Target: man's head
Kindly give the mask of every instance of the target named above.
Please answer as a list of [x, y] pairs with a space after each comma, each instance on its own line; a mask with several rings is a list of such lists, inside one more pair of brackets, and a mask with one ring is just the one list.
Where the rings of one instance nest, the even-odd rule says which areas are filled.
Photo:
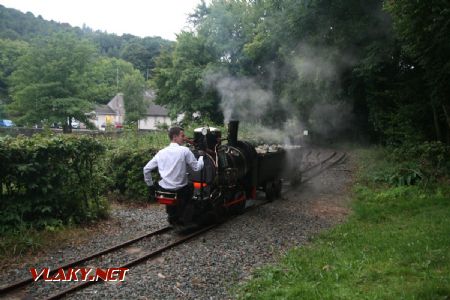
[[177, 144], [181, 145], [184, 143], [185, 137], [183, 128], [176, 126], [169, 128], [169, 133], [168, 133], [170, 141]]

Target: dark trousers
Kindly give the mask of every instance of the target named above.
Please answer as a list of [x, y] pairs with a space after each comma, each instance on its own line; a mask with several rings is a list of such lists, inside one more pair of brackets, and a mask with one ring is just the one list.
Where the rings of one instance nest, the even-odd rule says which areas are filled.
[[168, 214], [169, 223], [173, 224], [174, 223], [186, 223], [192, 221], [193, 209], [194, 209], [191, 201], [193, 194], [193, 186], [189, 184], [185, 186], [176, 190], [172, 190], [161, 188], [163, 187], [158, 187], [159, 190], [165, 192], [171, 192], [177, 194], [177, 205], [173, 206], [166, 206], [166, 210]]

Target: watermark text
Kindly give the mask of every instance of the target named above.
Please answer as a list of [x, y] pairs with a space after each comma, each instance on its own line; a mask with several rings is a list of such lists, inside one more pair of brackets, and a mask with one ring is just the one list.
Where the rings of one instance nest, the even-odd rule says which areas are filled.
[[100, 281], [98, 280], [107, 281], [124, 281], [126, 274], [129, 270], [128, 268], [108, 268], [104, 269], [98, 268], [74, 268], [62, 269], [62, 268], [52, 271], [48, 268], [39, 269], [35, 268], [30, 268], [31, 275], [34, 281], [41, 279], [45, 281]]

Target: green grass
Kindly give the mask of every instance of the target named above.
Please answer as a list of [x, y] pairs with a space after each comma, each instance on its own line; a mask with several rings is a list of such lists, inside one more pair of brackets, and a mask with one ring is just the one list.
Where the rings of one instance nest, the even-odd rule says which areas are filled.
[[30, 228], [24, 228], [11, 232], [3, 232], [0, 236], [0, 266], [7, 266], [13, 264], [19, 264], [25, 260], [30, 256], [37, 255], [44, 252], [49, 249], [57, 248], [69, 241], [77, 243], [83, 239], [89, 238], [92, 234], [90, 227], [83, 227], [72, 225], [70, 226], [63, 226], [55, 229], [37, 230]]
[[364, 168], [360, 171], [358, 183], [354, 188], [353, 214], [347, 222], [319, 236], [308, 246], [291, 250], [279, 264], [261, 269], [255, 275], [254, 279], [239, 288], [240, 298], [247, 299], [450, 299], [450, 187], [443, 184], [426, 189], [415, 186], [389, 187], [370, 184], [369, 178], [385, 166], [379, 151], [360, 151], [360, 161]]

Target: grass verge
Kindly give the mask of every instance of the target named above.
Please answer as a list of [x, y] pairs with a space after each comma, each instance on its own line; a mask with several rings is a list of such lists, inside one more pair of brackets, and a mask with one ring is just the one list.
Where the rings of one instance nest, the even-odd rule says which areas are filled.
[[391, 187], [373, 183], [370, 179], [373, 174], [379, 174], [380, 170], [386, 166], [382, 151], [358, 151], [361, 169], [358, 182], [354, 189], [353, 214], [347, 222], [319, 236], [308, 246], [291, 250], [278, 265], [263, 268], [257, 271], [253, 279], [238, 289], [240, 299], [450, 299], [450, 187], [442, 183], [426, 189], [416, 186]]
[[0, 237], [0, 267], [7, 268], [14, 268], [27, 261], [30, 262], [39, 257], [39, 255], [44, 254], [49, 250], [53, 249], [57, 249], [70, 242], [76, 244], [91, 237], [96, 227], [65, 226], [54, 230], [44, 230], [24, 229], [13, 232], [3, 233]]

